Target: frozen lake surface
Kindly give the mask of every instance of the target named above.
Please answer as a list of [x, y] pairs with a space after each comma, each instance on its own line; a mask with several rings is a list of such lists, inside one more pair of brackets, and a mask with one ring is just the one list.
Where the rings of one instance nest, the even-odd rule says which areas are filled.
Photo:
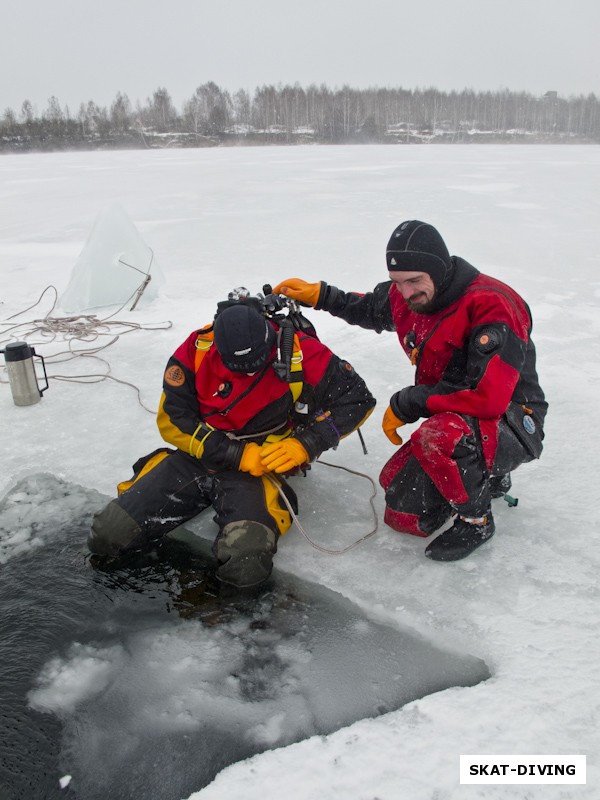
[[[493, 677], [474, 686], [449, 688], [332, 733], [269, 749], [222, 770], [193, 800], [279, 800], [284, 775], [286, 800], [481, 800], [513, 800], [515, 793], [531, 800], [597, 800], [600, 781], [600, 640], [598, 636], [600, 587], [600, 429], [595, 418], [600, 380], [600, 148], [596, 146], [451, 146], [266, 147], [201, 150], [33, 154], [0, 157], [0, 338], [17, 338], [52, 310], [52, 291], [27, 312], [51, 283], [62, 295], [99, 213], [118, 202], [154, 253], [166, 280], [157, 299], [115, 317], [142, 325], [97, 354], [65, 360], [70, 343], [35, 335], [30, 342], [49, 360], [50, 388], [38, 405], [15, 408], [7, 386], [0, 382], [0, 497], [42, 472], [91, 491], [88, 514], [101, 495], [114, 495], [116, 482], [129, 478], [135, 459], [161, 445], [153, 415], [142, 408], [132, 386], [108, 379], [94, 384], [68, 383], [51, 376], [105, 373], [136, 386], [147, 409], [157, 409], [165, 362], [190, 332], [212, 319], [217, 302], [242, 283], [253, 291], [290, 276], [327, 281], [346, 290], [367, 291], [387, 276], [383, 251], [393, 229], [404, 219], [423, 219], [437, 226], [452, 252], [519, 290], [532, 308], [540, 379], [550, 404], [543, 458], [514, 472], [512, 494], [520, 499], [516, 509], [498, 500], [494, 510], [497, 532], [491, 541], [463, 562], [439, 565], [423, 557], [427, 540], [395, 534], [380, 521], [377, 535], [342, 557], [332, 557], [310, 547], [294, 528], [280, 541], [276, 569], [301, 580], [319, 585], [356, 604], [367, 619], [397, 631], [413, 629], [443, 649], [449, 646], [484, 660]], [[394, 336], [353, 329], [324, 313], [307, 311], [322, 340], [355, 366], [379, 402], [363, 429], [369, 455], [363, 455], [357, 436], [348, 437], [327, 460], [367, 473], [374, 479], [394, 450], [379, 427], [391, 393], [413, 382], [413, 371]], [[317, 464], [297, 487], [302, 523], [314, 540], [333, 550], [347, 546], [371, 528], [367, 482]], [[459, 783], [459, 755], [474, 754], [586, 754], [586, 786], [464, 786]], [[85, 699], [86, 686], [113, 680], [123, 649], [100, 654], [69, 648], [93, 643], [76, 627], [29, 665], [39, 691], [52, 688], [47, 664], [54, 664], [56, 675], [77, 674], [73, 720], [102, 698]], [[44, 548], [57, 548], [74, 515], [69, 494], [57, 496], [37, 489], [43, 525], [14, 524], [0, 533], [0, 571], [48, 562]], [[63, 568], [63, 580], [92, 581], [81, 552], [64, 544], [73, 568]], [[208, 516], [187, 526], [209, 541], [216, 531]], [[167, 621], [174, 644], [188, 623], [173, 611]], [[93, 341], [71, 343], [78, 351], [110, 344], [109, 332]], [[63, 731], [57, 712], [26, 711]], [[170, 676], [166, 697], [176, 697], [186, 670]], [[90, 665], [90, 683], [83, 680], [82, 664]], [[383, 520], [382, 492], [374, 501]], [[106, 576], [95, 575], [93, 586], [102, 587]], [[171, 328], [147, 329], [169, 320]], [[169, 722], [177, 704], [164, 712]]]

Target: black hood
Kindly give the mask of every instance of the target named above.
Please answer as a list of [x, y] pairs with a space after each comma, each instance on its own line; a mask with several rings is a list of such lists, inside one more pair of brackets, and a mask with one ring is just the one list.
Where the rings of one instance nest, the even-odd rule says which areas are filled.
[[460, 257], [451, 256], [452, 271], [450, 280], [446, 287], [435, 294], [431, 307], [427, 313], [434, 313], [445, 308], [450, 306], [460, 298], [467, 288], [479, 274], [479, 270]]
[[247, 305], [240, 303], [226, 308], [217, 315], [214, 325], [214, 342], [223, 362], [228, 369], [235, 372], [253, 373], [261, 369], [266, 365], [275, 342], [276, 336], [274, 329], [262, 315]]

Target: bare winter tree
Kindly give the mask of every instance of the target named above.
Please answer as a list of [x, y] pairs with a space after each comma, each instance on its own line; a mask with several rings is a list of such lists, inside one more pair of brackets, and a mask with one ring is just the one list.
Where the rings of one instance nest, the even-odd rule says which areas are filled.
[[48, 105], [42, 117], [47, 135], [58, 136], [63, 132], [65, 122], [65, 117], [61, 108], [58, 100], [55, 96], [51, 96], [48, 101]]
[[249, 94], [245, 89], [240, 89], [235, 94], [233, 98], [233, 115], [236, 124], [242, 127], [246, 132], [249, 128], [251, 123], [251, 99]]
[[158, 88], [153, 94], [152, 98], [148, 99], [145, 111], [147, 119], [147, 124], [160, 133], [172, 132], [176, 125], [177, 114], [170, 95], [166, 88]]
[[132, 120], [131, 121], [132, 112], [130, 100], [127, 95], [118, 92], [110, 108], [110, 117], [111, 129], [113, 132], [124, 133], [130, 128]]
[[253, 127], [260, 131], [264, 132], [275, 131], [282, 123], [282, 115], [280, 107], [278, 91], [274, 85], [265, 85], [255, 90], [252, 106], [252, 123]]
[[4, 134], [9, 135], [14, 135], [18, 129], [17, 119], [14, 111], [10, 108], [6, 108], [3, 115], [0, 119], [0, 131]]
[[31, 125], [34, 121], [35, 115], [36, 117], [36, 112], [29, 100], [25, 100], [22, 104], [21, 109], [21, 119], [24, 125]]
[[213, 136], [222, 134], [231, 123], [233, 114], [233, 106], [230, 95], [213, 82], [208, 82], [198, 87], [191, 99], [184, 104], [184, 124], [187, 129], [199, 136]]

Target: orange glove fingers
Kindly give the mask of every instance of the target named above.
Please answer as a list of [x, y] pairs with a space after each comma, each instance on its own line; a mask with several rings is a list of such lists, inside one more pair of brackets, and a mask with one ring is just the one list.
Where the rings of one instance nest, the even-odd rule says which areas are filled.
[[287, 455], [284, 454], [278, 458], [273, 458], [269, 464], [268, 471], [273, 471], [277, 473], [287, 472], [295, 468], [297, 465], [294, 460], [289, 458]]
[[240, 462], [239, 467], [240, 471], [247, 472], [256, 477], [262, 476], [266, 470], [261, 461], [261, 447], [255, 443], [249, 443], [245, 445]]
[[382, 421], [382, 428], [386, 436], [393, 444], [402, 445], [403, 441], [396, 431], [396, 429], [406, 424], [405, 422], [401, 420], [395, 415], [390, 406], [388, 406]]
[[279, 283], [273, 289], [273, 294], [281, 294], [304, 303], [312, 307], [316, 306], [320, 294], [321, 282], [314, 283], [310, 283], [298, 278], [289, 278]]
[[266, 471], [285, 472], [290, 470], [297, 466], [310, 461], [309, 455], [301, 442], [292, 437], [270, 445], [263, 446], [261, 450], [261, 462]]
[[261, 461], [262, 465], [266, 471], [271, 471], [280, 472], [288, 469], [292, 469], [295, 465], [292, 458], [286, 449], [281, 448], [279, 443], [265, 447], [261, 457]]

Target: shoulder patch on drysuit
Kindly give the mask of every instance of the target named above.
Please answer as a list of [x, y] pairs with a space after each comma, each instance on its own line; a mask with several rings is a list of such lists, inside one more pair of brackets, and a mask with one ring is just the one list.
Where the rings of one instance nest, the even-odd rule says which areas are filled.
[[494, 327], [487, 327], [480, 330], [476, 335], [474, 345], [476, 350], [483, 354], [489, 354], [499, 348], [503, 341], [503, 335], [501, 331]]
[[340, 359], [338, 363], [339, 368], [344, 377], [348, 379], [352, 378], [356, 374], [353, 368], [349, 362]]
[[182, 386], [185, 382], [185, 375], [183, 371], [180, 366], [175, 365], [171, 365], [165, 372], [164, 379], [167, 384], [171, 386], [176, 387]]

